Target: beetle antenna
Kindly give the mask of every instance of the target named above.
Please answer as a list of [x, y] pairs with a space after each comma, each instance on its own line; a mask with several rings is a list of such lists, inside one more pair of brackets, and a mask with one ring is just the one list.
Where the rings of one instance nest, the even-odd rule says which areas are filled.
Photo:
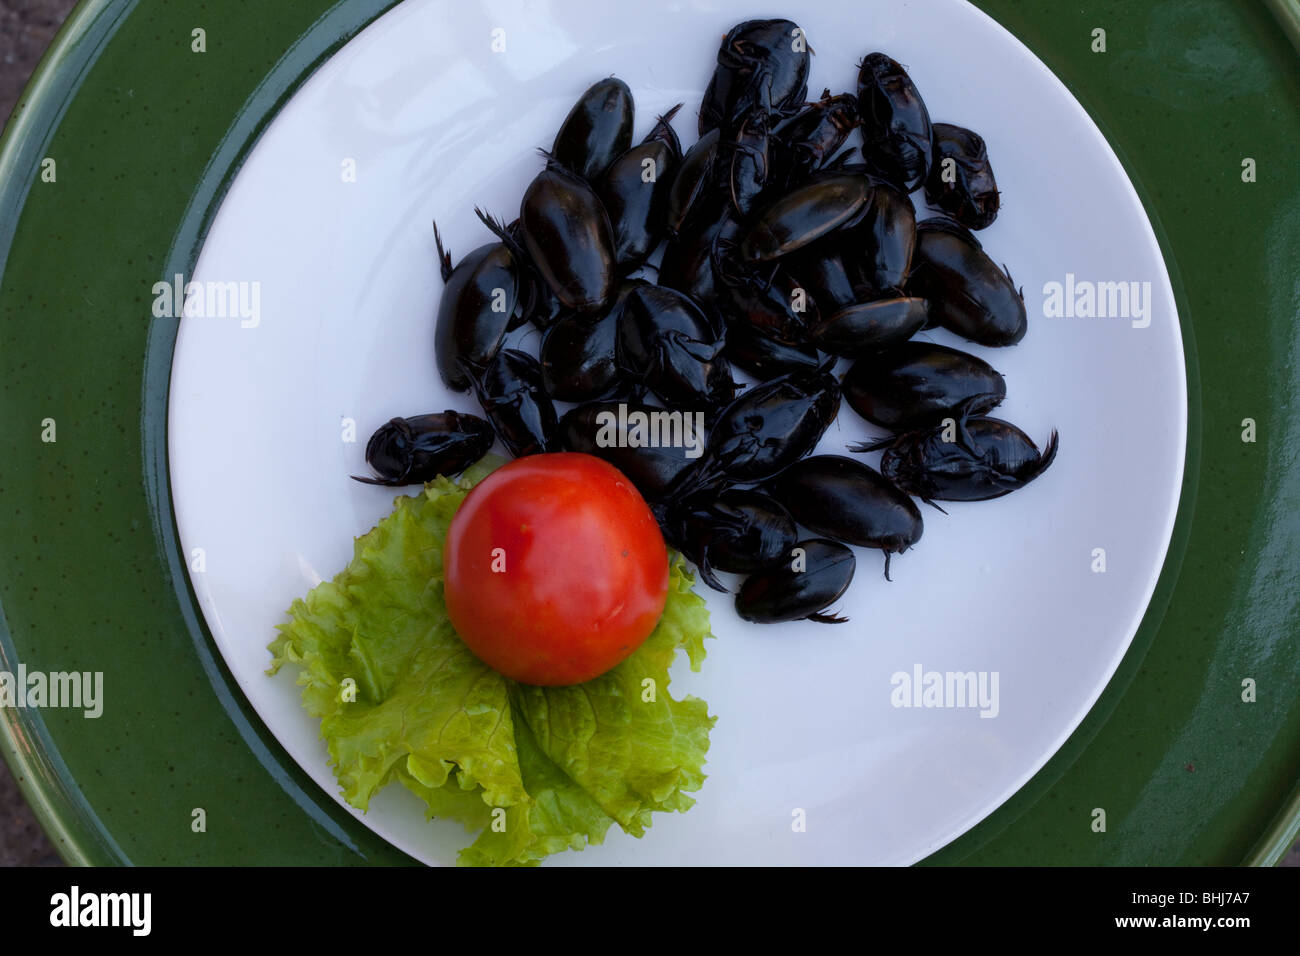
[[484, 397], [482, 391], [482, 384], [481, 380], [485, 369], [481, 366], [462, 356], [456, 357], [456, 364], [470, 381], [474, 389], [479, 394], [480, 400]]

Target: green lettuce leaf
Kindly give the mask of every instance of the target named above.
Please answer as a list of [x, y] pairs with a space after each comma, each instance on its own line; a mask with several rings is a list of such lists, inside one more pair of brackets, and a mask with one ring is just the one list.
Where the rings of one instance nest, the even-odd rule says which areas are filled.
[[707, 611], [679, 557], [672, 556], [668, 602], [659, 625], [641, 648], [609, 673], [582, 685], [554, 688], [525, 686], [509, 680], [478, 661], [449, 626], [442, 594], [442, 547], [451, 518], [470, 487], [494, 467], [491, 463], [472, 470], [455, 483], [440, 477], [415, 496], [397, 498], [393, 512], [355, 542], [353, 560], [343, 572], [294, 602], [270, 647], [272, 675], [287, 663], [296, 666], [305, 709], [318, 718], [344, 798], [364, 811], [377, 790], [396, 781], [423, 799], [429, 817], [454, 819], [480, 834], [459, 856], [466, 865], [534, 865], [552, 853], [601, 843], [612, 822], [639, 838], [656, 811], [686, 811], [694, 802], [686, 793], [700, 789], [713, 719], [700, 699], [670, 697], [668, 670], [679, 649], [685, 650], [694, 671], [700, 668], [710, 627]]

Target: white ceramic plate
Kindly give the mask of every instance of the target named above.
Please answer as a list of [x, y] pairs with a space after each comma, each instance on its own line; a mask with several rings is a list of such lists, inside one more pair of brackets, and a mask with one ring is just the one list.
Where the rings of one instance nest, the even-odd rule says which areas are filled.
[[[907, 65], [935, 120], [964, 124], [985, 136], [1002, 192], [1002, 214], [980, 239], [1023, 285], [1032, 324], [1021, 346], [980, 350], [938, 331], [928, 337], [978, 353], [1006, 375], [1009, 395], [999, 412], [1041, 442], [1059, 428], [1061, 453], [1042, 479], [999, 501], [951, 505], [948, 517], [927, 509], [920, 545], [893, 561], [893, 584], [885, 583], [881, 553], [860, 550], [857, 577], [840, 607], [851, 624], [758, 626], [739, 621], [727, 596], [706, 591], [716, 636], [701, 675], [676, 667], [673, 692], [700, 694], [719, 717], [697, 806], [685, 815], [661, 815], [642, 841], [612, 831], [606, 844], [549, 863], [914, 863], [973, 826], [1023, 785], [1079, 724], [1116, 668], [1144, 613], [1167, 549], [1180, 489], [1186, 431], [1184, 362], [1174, 300], [1153, 231], [1115, 155], [1070, 93], [1028, 50], [985, 15], [958, 0], [852, 2], [792, 8], [815, 50], [809, 92], [853, 90], [859, 58], [880, 49]], [[178, 524], [187, 554], [202, 547], [206, 570], [191, 575], [212, 634], [245, 694], [282, 744], [321, 786], [338, 795], [317, 724], [302, 711], [292, 673], [266, 678], [267, 644], [291, 601], [347, 564], [354, 539], [391, 510], [393, 491], [359, 485], [366, 436], [387, 418], [455, 408], [478, 411], [471, 397], [445, 391], [433, 367], [433, 318], [441, 288], [430, 222], [434, 217], [456, 256], [490, 239], [473, 206], [510, 218], [571, 103], [595, 79], [616, 73], [635, 91], [638, 139], [662, 110], [686, 102], [676, 127], [688, 147], [720, 37], [735, 22], [772, 11], [729, 0], [638, 8], [601, 2], [496, 1], [460, 4], [407, 0], [346, 45], [303, 85], [262, 137], [227, 194], [195, 267], [197, 281], [259, 283], [258, 316], [183, 319], [175, 354], [170, 402], [171, 469]], [[468, 837], [454, 822], [425, 822], [416, 797], [390, 786], [362, 820], [420, 861], [449, 864]], [[1075, 280], [1148, 283], [1148, 319], [1044, 317], [1044, 286]], [[895, 674], [932, 671], [997, 675], [996, 716], [971, 707], [898, 707]], [[846, 406], [819, 449], [833, 453], [876, 432]], [[344, 442], [344, 419], [356, 420], [356, 442]], [[1097, 573], [1095, 549], [1105, 549], [1106, 572]]]

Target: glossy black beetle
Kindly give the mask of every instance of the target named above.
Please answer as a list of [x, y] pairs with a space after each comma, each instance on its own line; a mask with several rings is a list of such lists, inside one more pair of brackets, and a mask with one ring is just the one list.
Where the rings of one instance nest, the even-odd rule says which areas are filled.
[[675, 238], [685, 233], [708, 203], [706, 197], [714, 180], [719, 162], [721, 131], [714, 130], [702, 136], [684, 155], [669, 188], [665, 213], [667, 233]]
[[806, 98], [810, 51], [802, 31], [793, 21], [781, 19], [743, 21], [735, 26], [724, 36], [717, 55], [717, 65], [704, 94], [699, 117], [698, 132], [702, 136], [718, 127], [732, 133], [763, 103], [767, 109], [782, 117], [796, 112]]
[[1041, 475], [1052, 463], [1058, 451], [1058, 433], [1053, 429], [1042, 453], [1023, 431], [1008, 422], [988, 417], [963, 417], [952, 422], [874, 442], [851, 446], [850, 450], [864, 452], [882, 449], [881, 471], [901, 488], [929, 503], [938, 500], [970, 501], [997, 498], [1022, 487]]
[[983, 250], [978, 240], [964, 227], [943, 219], [930, 219], [919, 224], [917, 231], [917, 248], [908, 287], [909, 293], [929, 299], [931, 320], [976, 343], [988, 346], [1007, 346], [1020, 342], [1027, 330], [1027, 315], [1022, 291], [1017, 291], [1009, 272], [999, 268]]
[[877, 181], [860, 221], [852, 228], [850, 237], [841, 243], [842, 254], [857, 292], [866, 299], [901, 295], [912, 266], [917, 238], [917, 223], [913, 204], [907, 195], [884, 181]]
[[769, 112], [764, 95], [761, 106], [747, 116], [732, 138], [723, 140], [720, 147], [720, 156], [723, 161], [719, 164], [720, 188], [728, 194], [735, 214], [743, 218], [748, 215], [768, 184], [771, 160], [771, 146]]
[[753, 223], [743, 236], [739, 245], [740, 258], [748, 262], [764, 262], [786, 255], [806, 246], [834, 230], [851, 225], [861, 220], [873, 190], [872, 182], [861, 174], [839, 172], [815, 177], [807, 183], [785, 194], [756, 214]]
[[539, 357], [547, 393], [556, 400], [568, 402], [584, 402], [604, 398], [618, 392], [623, 383], [617, 360], [617, 339], [619, 322], [627, 296], [637, 287], [646, 284], [643, 280], [626, 280], [620, 287], [613, 304], [606, 314], [597, 318], [576, 314], [565, 315], [547, 330], [540, 347]]
[[784, 562], [796, 541], [795, 524], [787, 511], [776, 501], [760, 492], [737, 488], [729, 488], [718, 493], [707, 491], [693, 495], [670, 511], [678, 529], [676, 536], [683, 553], [697, 565], [702, 580], [717, 591], [727, 590], [713, 575], [715, 570], [740, 573], [754, 572]]
[[501, 349], [480, 375], [471, 375], [479, 402], [503, 443], [513, 456], [518, 457], [554, 450], [554, 437], [557, 416], [550, 397], [546, 393], [541, 365], [531, 355], [514, 349]]
[[794, 372], [748, 389], [725, 409], [712, 427], [706, 452], [692, 485], [701, 485], [723, 476], [733, 482], [760, 481], [786, 468], [813, 449], [836, 416], [840, 402], [840, 389], [834, 377], [827, 372]]
[[519, 263], [505, 243], [497, 242], [480, 246], [466, 256], [453, 268], [451, 255], [444, 247], [435, 222], [434, 232], [444, 287], [435, 324], [435, 355], [440, 376], [447, 386], [456, 391], [469, 390], [470, 382], [458, 363], [463, 359], [477, 367], [485, 365], [496, 353], [519, 308], [521, 286], [524, 282]]
[[557, 162], [589, 182], [594, 184], [617, 158], [628, 150], [631, 144], [634, 109], [632, 94], [626, 83], [613, 76], [599, 81], [585, 91], [571, 110], [558, 132], [551, 152]]
[[772, 134], [775, 141], [772, 184], [784, 188], [803, 182], [816, 170], [824, 165], [842, 145], [858, 122], [857, 97], [851, 94], [833, 95], [825, 88], [820, 101], [809, 105], [779, 126]]
[[904, 191], [909, 193], [924, 181], [932, 159], [932, 127], [927, 108], [910, 77], [900, 64], [884, 54], [870, 53], [861, 64], [858, 80], [859, 110], [864, 141], [863, 156], [872, 170]]
[[985, 228], [995, 220], [1001, 202], [984, 140], [977, 134], [960, 126], [938, 123], [933, 126], [934, 153], [930, 171], [925, 183], [926, 201], [945, 212], [963, 226], [974, 231]]
[[735, 602], [737, 613], [745, 620], [762, 624], [806, 619], [821, 623], [845, 623], [847, 618], [823, 612], [845, 593], [853, 579], [856, 560], [851, 550], [838, 542], [811, 538], [797, 543], [786, 563], [756, 573], [747, 578], [738, 592]]
[[886, 477], [861, 462], [842, 456], [818, 455], [796, 462], [768, 483], [773, 495], [786, 507], [797, 522], [815, 532], [848, 544], [881, 549], [885, 554], [885, 575], [888, 580], [891, 554], [904, 552], [920, 540], [923, 530], [921, 514], [911, 498]]
[[1005, 398], [1006, 386], [1003, 376], [980, 358], [950, 347], [912, 340], [888, 350], [866, 356], [855, 362], [843, 379], [844, 398], [856, 412], [869, 421], [893, 431], [907, 431], [934, 424], [945, 418], [955, 418], [963, 412], [983, 414], [999, 404]]
[[495, 442], [495, 433], [487, 421], [470, 414], [448, 410], [444, 412], [404, 418], [395, 417], [374, 432], [366, 445], [366, 460], [378, 477], [352, 477], [362, 483], [392, 486], [426, 483], [440, 475], [449, 476], [458, 474], [483, 457]]
[[673, 496], [681, 480], [697, 461], [705, 436], [697, 436], [699, 444], [692, 448], [689, 442], [648, 444], [646, 434], [632, 435], [651, 415], [667, 413], [665, 409], [639, 403], [593, 402], [576, 407], [564, 415], [559, 424], [560, 443], [566, 450], [594, 455], [612, 464], [624, 474], [650, 503], [659, 502]]
[[718, 296], [720, 285], [715, 275], [714, 250], [720, 244], [730, 244], [740, 228], [739, 223], [733, 218], [730, 203], [721, 197], [715, 197], [704, 205], [693, 220], [690, 228], [666, 244], [658, 275], [658, 283], [688, 295], [702, 307], [712, 321], [716, 313], [715, 300]]
[[805, 343], [792, 344], [781, 341], [746, 321], [731, 322], [726, 329], [724, 354], [732, 364], [762, 381], [766, 381], [789, 373], [802, 371], [809, 372], [834, 365], [835, 357], [822, 355], [815, 346]]
[[658, 120], [655, 127], [640, 144], [626, 151], [611, 164], [600, 181], [598, 193], [608, 214], [613, 232], [615, 258], [622, 273], [630, 273], [643, 264], [665, 233], [667, 202], [673, 176], [682, 158], [677, 138], [669, 122], [681, 107], [679, 103]]
[[625, 302], [619, 324], [617, 351], [619, 367], [631, 382], [648, 388], [669, 404], [690, 409], [707, 410], [730, 401], [736, 388], [727, 362], [722, 356], [723, 342], [717, 339], [709, 319], [690, 298], [674, 290], [659, 286], [641, 285], [632, 290]]
[[822, 350], [838, 356], [854, 357], [902, 343], [925, 326], [929, 314], [926, 300], [914, 297], [900, 297], [855, 304], [819, 321], [809, 329], [808, 340]]
[[599, 198], [586, 181], [559, 164], [548, 160], [547, 167], [535, 177], [525, 192], [520, 209], [520, 229], [529, 258], [561, 304], [571, 311], [590, 314], [599, 313], [608, 307], [615, 287], [616, 268], [613, 233], [608, 216]]

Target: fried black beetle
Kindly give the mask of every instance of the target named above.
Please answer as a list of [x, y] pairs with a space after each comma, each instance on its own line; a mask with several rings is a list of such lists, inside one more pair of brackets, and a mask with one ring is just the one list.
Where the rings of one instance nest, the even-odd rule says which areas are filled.
[[834, 357], [822, 355], [817, 348], [806, 343], [791, 344], [773, 337], [748, 321], [731, 322], [726, 329], [724, 355], [737, 367], [763, 381], [769, 380], [792, 372], [818, 370], [834, 364]]
[[597, 318], [576, 314], [564, 315], [545, 333], [539, 353], [546, 391], [554, 399], [569, 402], [585, 402], [606, 397], [618, 390], [622, 380], [617, 361], [617, 339], [619, 322], [627, 296], [637, 287], [646, 284], [641, 280], [627, 280], [620, 287], [613, 304], [606, 314]]
[[796, 462], [767, 484], [773, 495], [786, 507], [797, 522], [815, 532], [848, 544], [881, 549], [885, 554], [885, 575], [888, 580], [891, 553], [903, 553], [921, 539], [924, 523], [919, 510], [908, 495], [885, 476], [859, 461], [843, 456], [819, 455]]
[[761, 100], [769, 110], [782, 117], [797, 112], [807, 95], [807, 79], [810, 66], [810, 51], [802, 31], [794, 22], [784, 19], [747, 20], [733, 27], [723, 38], [717, 56], [717, 65], [705, 92], [699, 116], [698, 132], [702, 137], [714, 129], [723, 128], [729, 133], [738, 128], [757, 108]]
[[912, 341], [858, 359], [843, 378], [844, 396], [849, 405], [865, 419], [892, 431], [907, 431], [934, 424], [945, 418], [955, 418], [964, 411], [980, 415], [997, 406], [1005, 398], [1006, 386], [1003, 376], [980, 358], [946, 346], [924, 342]]
[[735, 604], [737, 612], [744, 620], [761, 623], [783, 622], [807, 619], [821, 623], [845, 623], [847, 618], [823, 612], [845, 593], [853, 579], [856, 560], [851, 550], [838, 542], [821, 539], [798, 541], [786, 563], [753, 574], [745, 580], [736, 597]]
[[620, 272], [630, 273], [643, 264], [665, 233], [667, 202], [673, 176], [682, 158], [677, 138], [670, 124], [672, 118], [680, 108], [679, 104], [659, 119], [655, 127], [642, 142], [623, 153], [608, 168], [600, 181], [598, 193], [609, 217], [613, 233], [615, 258]]
[[719, 186], [730, 198], [733, 210], [740, 218], [748, 215], [768, 183], [771, 167], [771, 148], [769, 111], [765, 105], [756, 109], [746, 117], [732, 138], [722, 140], [720, 148], [721, 163], [718, 168]]
[[714, 305], [719, 286], [715, 275], [714, 256], [718, 244], [731, 245], [740, 226], [733, 216], [729, 201], [715, 196], [703, 206], [689, 228], [666, 244], [658, 275], [658, 283], [686, 294], [703, 307], [710, 316], [717, 311]]
[[901, 294], [912, 267], [917, 237], [917, 223], [913, 204], [907, 195], [886, 182], [877, 181], [861, 220], [852, 228], [851, 239], [841, 243], [846, 265], [859, 294], [868, 298], [895, 296]]
[[1027, 330], [1027, 314], [1022, 292], [1017, 290], [1008, 270], [998, 267], [968, 230], [948, 220], [931, 218], [918, 225], [917, 248], [908, 287], [909, 293], [931, 300], [931, 319], [963, 337], [985, 346], [1007, 346], [1020, 342]]
[[821, 350], [840, 356], [854, 357], [903, 342], [925, 326], [929, 314], [926, 300], [915, 297], [899, 297], [854, 304], [828, 317], [824, 317], [810, 328], [808, 334], [809, 341]]
[[707, 317], [690, 298], [674, 290], [659, 286], [641, 285], [632, 290], [625, 302], [619, 323], [617, 349], [619, 367], [630, 381], [651, 390], [667, 403], [693, 410], [703, 410], [729, 402], [736, 388], [727, 362], [722, 356], [723, 342], [717, 338]]
[[834, 377], [826, 371], [792, 373], [748, 389], [726, 407], [712, 427], [706, 452], [695, 481], [698, 485], [721, 475], [734, 482], [760, 481], [786, 468], [813, 449], [837, 414], [840, 401], [840, 388]]
[[458, 474], [483, 457], [495, 442], [495, 433], [488, 422], [476, 416], [452, 410], [406, 418], [396, 417], [378, 428], [368, 440], [365, 458], [377, 477], [352, 476], [359, 482], [389, 486], [426, 483], [440, 475], [451, 476]]
[[686, 232], [702, 209], [708, 205], [707, 196], [716, 176], [721, 138], [720, 131], [716, 130], [704, 135], [685, 153], [671, 182], [665, 211], [667, 232], [672, 237], [677, 237]]
[[672, 517], [678, 528], [676, 536], [683, 552], [697, 565], [702, 580], [717, 591], [727, 590], [714, 575], [715, 570], [740, 573], [754, 572], [785, 561], [796, 541], [796, 527], [788, 512], [772, 498], [759, 492], [740, 488], [730, 488], [717, 493], [709, 491], [693, 495], [671, 511]]
[[608, 216], [599, 198], [585, 180], [553, 161], [548, 161], [546, 168], [535, 177], [525, 192], [520, 209], [520, 229], [529, 258], [561, 304], [573, 312], [593, 314], [607, 309], [615, 287], [615, 258], [613, 233]]
[[703, 449], [705, 435], [691, 435], [691, 441], [649, 443], [646, 425], [653, 415], [664, 415], [668, 410], [640, 403], [595, 402], [577, 406], [564, 415], [559, 424], [559, 438], [564, 449], [598, 456], [620, 470], [650, 503], [662, 501], [673, 495], [683, 477], [696, 463]]
[[945, 212], [963, 226], [974, 231], [985, 228], [995, 220], [999, 209], [1000, 198], [984, 140], [978, 134], [959, 126], [937, 122], [933, 127], [934, 152], [931, 167], [925, 183], [926, 201]]
[[571, 110], [558, 132], [551, 152], [558, 163], [591, 183], [595, 183], [618, 157], [626, 152], [631, 144], [634, 109], [631, 91], [623, 81], [613, 77], [599, 80], [585, 91]]
[[435, 324], [435, 355], [440, 376], [447, 386], [456, 391], [469, 390], [470, 382], [458, 363], [463, 360], [480, 367], [490, 361], [497, 351], [520, 305], [521, 270], [516, 258], [505, 243], [497, 242], [480, 246], [467, 255], [453, 268], [450, 253], [445, 249], [435, 222], [434, 232], [444, 287]]
[[884, 448], [881, 464], [882, 472], [904, 490], [928, 502], [935, 500], [973, 501], [1000, 497], [1024, 486], [1045, 472], [1058, 453], [1058, 433], [1053, 430], [1042, 452], [1024, 432], [1010, 423], [992, 418], [963, 416], [953, 423], [910, 432], [880, 441], [852, 446], [850, 450], [865, 452]]
[[818, 177], [782, 196], [759, 212], [739, 243], [739, 255], [747, 262], [764, 262], [786, 255], [806, 246], [832, 231], [859, 221], [872, 194], [872, 182], [863, 176], [850, 173], [838, 173]]
[[851, 94], [843, 94], [832, 96], [829, 89], [825, 89], [820, 100], [809, 105], [775, 129], [772, 136], [775, 141], [772, 184], [785, 188], [803, 181], [828, 161], [843, 144], [858, 122], [857, 97]]
[[471, 375], [479, 402], [503, 443], [513, 456], [520, 457], [554, 450], [554, 435], [556, 427], [556, 412], [544, 386], [542, 369], [538, 361], [528, 354], [514, 349], [502, 349], [481, 373]]
[[870, 53], [861, 64], [858, 80], [858, 99], [864, 143], [862, 150], [864, 158], [873, 171], [906, 192], [911, 192], [925, 180], [932, 158], [932, 127], [927, 108], [910, 77], [901, 65], [884, 53]]

